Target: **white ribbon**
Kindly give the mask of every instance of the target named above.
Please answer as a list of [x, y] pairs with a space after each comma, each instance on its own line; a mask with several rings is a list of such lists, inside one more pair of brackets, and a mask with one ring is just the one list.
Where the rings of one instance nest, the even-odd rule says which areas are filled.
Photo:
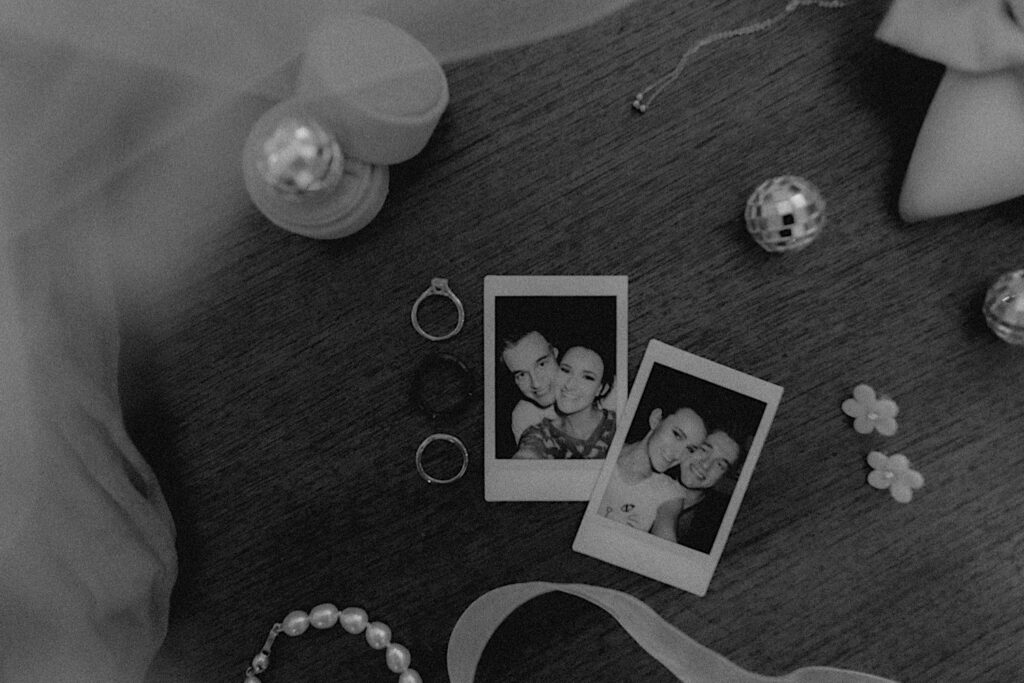
[[486, 593], [471, 604], [457, 622], [450, 637], [447, 657], [450, 680], [454, 683], [471, 683], [484, 648], [498, 626], [516, 609], [531, 599], [548, 592], [559, 591], [585, 599], [610, 613], [636, 641], [645, 650], [660, 662], [680, 680], [689, 683], [766, 683], [772, 681], [785, 681], [793, 683], [893, 683], [893, 681], [864, 673], [828, 667], [804, 667], [781, 677], [764, 676], [747, 671], [716, 652], [699, 644], [662, 618], [643, 602], [625, 593], [592, 585], [531, 582], [505, 586]]

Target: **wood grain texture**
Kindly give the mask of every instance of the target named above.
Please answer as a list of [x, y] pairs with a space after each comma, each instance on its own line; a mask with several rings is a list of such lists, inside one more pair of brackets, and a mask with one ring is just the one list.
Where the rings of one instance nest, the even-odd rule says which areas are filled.
[[[593, 583], [635, 594], [693, 638], [754, 671], [775, 675], [810, 663], [853, 668], [904, 681], [1014, 681], [1024, 669], [1024, 353], [992, 337], [979, 314], [983, 291], [1000, 272], [1022, 265], [1020, 201], [918, 225], [901, 224], [894, 209], [902, 169], [940, 69], [878, 44], [871, 38], [885, 4], [867, 1], [839, 11], [800, 10], [774, 31], [708, 48], [642, 118], [628, 107], [635, 91], [669, 69], [694, 39], [776, 13], [780, 2], [641, 0], [624, 11], [571, 35], [447, 67], [452, 102], [428, 148], [414, 160], [392, 168], [391, 195], [377, 220], [352, 238], [324, 244], [279, 231], [250, 209], [222, 227], [215, 259], [178, 299], [189, 304], [151, 336], [145, 379], [149, 398], [128, 403], [136, 438], [160, 475], [178, 524], [181, 565], [169, 634], [154, 680], [237, 681], [274, 620], [323, 601], [359, 605], [390, 625], [426, 681], [444, 681], [447, 635], [466, 605], [492, 587], [527, 580]], [[483, 408], [478, 402], [448, 426], [472, 451], [469, 474], [455, 486], [430, 488], [416, 476], [412, 453], [433, 427], [406, 399], [413, 366], [429, 351], [450, 351], [482, 372], [482, 288], [487, 274], [626, 274], [630, 280], [629, 373], [636, 372], [646, 342], [653, 337], [786, 387], [780, 409], [707, 597], [699, 598], [570, 551], [584, 503], [485, 503], [482, 498]], [[508, 620], [489, 645], [478, 676], [481, 681], [669, 681], [672, 677], [597, 608], [571, 597], [539, 598]], [[788, 172], [808, 177], [824, 191], [831, 220], [822, 237], [799, 256], [762, 254], [743, 232], [742, 205], [758, 182]], [[358, 639], [320, 633], [278, 643], [266, 681], [393, 681], [381, 658]], [[409, 326], [409, 306], [435, 276], [447, 277], [466, 305], [466, 327], [455, 339], [431, 345]], [[860, 381], [888, 392], [901, 404], [899, 433], [890, 439], [855, 434], [838, 405]], [[905, 453], [928, 481], [907, 507], [866, 486], [864, 456], [872, 448]]]

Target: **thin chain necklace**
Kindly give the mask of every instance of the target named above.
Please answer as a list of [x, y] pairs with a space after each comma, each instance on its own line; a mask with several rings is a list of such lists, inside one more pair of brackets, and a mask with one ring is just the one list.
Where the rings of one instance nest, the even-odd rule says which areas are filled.
[[825, 9], [839, 9], [852, 4], [854, 0], [790, 0], [783, 11], [774, 17], [741, 27], [712, 34], [701, 39], [684, 53], [672, 71], [656, 80], [638, 93], [632, 103], [633, 108], [640, 113], [645, 113], [664, 89], [675, 81], [698, 52], [711, 44], [732, 38], [749, 35], [765, 31], [771, 28], [801, 7], [806, 6], [813, 6]]

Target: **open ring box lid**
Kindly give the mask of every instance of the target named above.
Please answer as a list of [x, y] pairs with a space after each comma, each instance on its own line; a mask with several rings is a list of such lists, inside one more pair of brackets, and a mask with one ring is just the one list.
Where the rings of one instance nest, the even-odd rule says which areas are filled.
[[372, 164], [391, 164], [403, 162], [419, 153], [427, 143], [449, 101], [448, 85], [442, 67], [426, 47], [406, 32], [381, 19], [353, 13], [337, 13], [327, 18], [310, 36], [298, 81], [297, 96], [315, 109], [335, 131], [344, 153]]

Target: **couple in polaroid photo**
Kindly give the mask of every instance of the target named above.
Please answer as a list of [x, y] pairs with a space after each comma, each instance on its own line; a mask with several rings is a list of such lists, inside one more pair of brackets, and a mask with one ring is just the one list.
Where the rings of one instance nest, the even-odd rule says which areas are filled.
[[648, 430], [641, 440], [625, 444], [621, 449], [597, 510], [603, 516], [668, 540], [706, 551], [710, 548], [729, 497], [715, 488], [723, 476], [738, 464], [741, 447], [727, 432], [719, 428], [709, 432], [707, 424], [690, 405], [692, 399], [681, 396], [664, 402], [665, 407], [654, 407], [646, 418]]
[[605, 457], [615, 432], [616, 416], [613, 398], [609, 398], [615, 382], [614, 349], [599, 334], [574, 331], [561, 334], [563, 352], [555, 345], [551, 331], [542, 332], [543, 321], [518, 317], [498, 339], [501, 363], [510, 378], [522, 395], [512, 410], [510, 424], [515, 450], [510, 457], [525, 459], [592, 459]]
[[485, 279], [485, 500], [589, 500], [573, 549], [704, 596], [782, 395], [780, 387], [651, 339], [631, 387], [627, 378], [628, 280], [623, 276], [490, 276]]

